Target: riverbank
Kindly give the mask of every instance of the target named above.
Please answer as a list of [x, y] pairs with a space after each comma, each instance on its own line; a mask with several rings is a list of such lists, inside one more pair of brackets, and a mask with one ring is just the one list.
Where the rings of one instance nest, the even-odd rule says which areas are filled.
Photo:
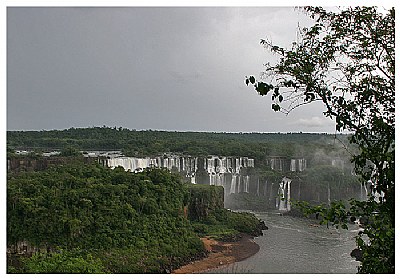
[[207, 251], [208, 251], [208, 256], [200, 260], [192, 262], [173, 271], [172, 273], [181, 274], [201, 273], [206, 271], [224, 266], [232, 263], [241, 261], [255, 254], [259, 251], [260, 247], [254, 242], [253, 237], [247, 234], [243, 233], [239, 235], [239, 240], [234, 242], [230, 242], [218, 241], [217, 240], [205, 237], [206, 238], [201, 238]]

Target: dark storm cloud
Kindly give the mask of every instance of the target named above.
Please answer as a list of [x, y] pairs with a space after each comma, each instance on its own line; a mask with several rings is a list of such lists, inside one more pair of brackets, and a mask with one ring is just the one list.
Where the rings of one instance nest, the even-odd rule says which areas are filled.
[[[303, 15], [291, 8], [131, 8], [7, 8], [7, 123], [8, 129], [53, 129], [107, 125], [143, 129], [223, 131], [290, 131], [293, 119], [271, 112], [269, 100], [261, 98], [244, 85], [244, 75], [259, 74], [268, 56], [259, 44], [259, 39], [267, 37], [278, 43], [288, 43], [295, 38], [297, 22], [303, 19]], [[305, 121], [321, 115], [317, 109], [301, 114]], [[321, 127], [322, 131], [331, 131], [332, 127]]]

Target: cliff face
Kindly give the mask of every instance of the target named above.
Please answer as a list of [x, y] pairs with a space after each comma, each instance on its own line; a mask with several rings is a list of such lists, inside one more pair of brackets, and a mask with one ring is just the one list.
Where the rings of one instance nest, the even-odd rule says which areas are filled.
[[210, 212], [215, 209], [224, 208], [224, 188], [221, 186], [194, 184], [190, 186], [189, 190], [190, 192], [190, 196], [188, 208], [188, 216], [190, 220], [201, 220], [207, 217]]

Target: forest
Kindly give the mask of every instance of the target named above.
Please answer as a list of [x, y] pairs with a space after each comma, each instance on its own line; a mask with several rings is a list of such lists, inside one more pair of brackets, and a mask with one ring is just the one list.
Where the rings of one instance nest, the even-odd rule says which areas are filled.
[[350, 149], [346, 134], [283, 133], [231, 133], [152, 131], [154, 130], [138, 131], [120, 127], [104, 127], [78, 128], [71, 128], [63, 130], [39, 131], [7, 131], [7, 146], [9, 151], [21, 149], [39, 152], [47, 150], [64, 150], [68, 148], [78, 150], [121, 150], [125, 156], [134, 156], [139, 157], [156, 155], [166, 153], [176, 153], [197, 156], [215, 155], [219, 156], [247, 156], [262, 162], [266, 155], [273, 156], [306, 156], [320, 149], [328, 153], [333, 151], [344, 153], [343, 144]]
[[[7, 183], [7, 222], [8, 273], [164, 273], [190, 261], [205, 256], [205, 251], [199, 236], [206, 234], [219, 238], [233, 237], [240, 232], [254, 234], [261, 233], [262, 224], [252, 215], [231, 212], [223, 208], [223, 202], [216, 186], [198, 185], [190, 187], [177, 175], [161, 169], [151, 169], [139, 174], [128, 173], [122, 168], [110, 169], [95, 163], [90, 164], [76, 162], [52, 167], [43, 171], [8, 174]], [[26, 257], [29, 253], [18, 251], [22, 242], [24, 252], [30, 252], [34, 256]], [[196, 196], [197, 205], [191, 206], [192, 196]]]
[[[75, 128], [59, 131], [7, 131], [7, 158], [19, 162], [27, 157], [32, 162], [44, 164], [41, 152], [57, 150], [61, 153], [45, 160], [46, 164], [34, 169], [18, 171], [9, 170], [7, 174], [7, 225], [8, 273], [166, 273], [182, 265], [205, 256], [206, 252], [199, 238], [206, 236], [224, 240], [234, 240], [241, 232], [256, 236], [262, 234], [265, 225], [249, 213], [239, 213], [224, 209], [224, 190], [222, 186], [193, 185], [186, 182], [179, 173], [157, 168], [149, 168], [140, 173], [128, 173], [121, 167], [110, 169], [95, 160], [84, 160], [81, 152], [91, 150], [120, 150], [126, 156], [153, 156], [168, 153], [197, 156], [217, 155], [222, 156], [247, 156], [255, 159], [256, 168], [246, 168], [242, 171], [248, 175], [255, 175], [278, 183], [283, 174], [265, 165], [269, 156], [291, 157], [296, 156], [306, 157], [313, 166], [297, 176], [316, 189], [329, 180], [348, 181], [332, 188], [332, 193], [342, 191], [343, 185], [358, 183], [356, 179], [329, 165], [330, 161], [325, 159], [331, 156], [348, 157], [342, 146], [349, 148], [346, 135], [312, 134], [271, 134], [251, 133], [247, 134], [147, 131], [138, 131], [121, 128], [95, 127], [91, 128]], [[266, 205], [275, 204], [276, 192], [271, 202], [257, 201], [260, 197], [246, 193], [232, 195], [230, 208], [266, 210]], [[16, 155], [15, 150], [34, 151], [26, 155]]]

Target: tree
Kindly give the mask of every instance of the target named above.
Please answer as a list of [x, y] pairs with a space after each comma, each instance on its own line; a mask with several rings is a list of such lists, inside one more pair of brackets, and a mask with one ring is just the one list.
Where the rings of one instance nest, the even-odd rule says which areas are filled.
[[351, 131], [350, 142], [358, 146], [358, 152], [352, 156], [356, 172], [364, 182], [369, 181], [371, 194], [368, 200], [363, 202], [353, 200], [351, 208], [347, 210], [342, 207], [331, 207], [340, 210], [333, 214], [326, 214], [326, 220], [346, 227], [344, 216], [361, 216], [366, 220], [365, 229], [357, 238], [357, 244], [363, 255], [359, 273], [394, 273], [394, 223], [395, 219], [394, 196], [395, 105], [395, 8], [379, 12], [377, 7], [353, 7], [338, 11], [328, 10], [318, 7], [305, 7], [304, 9], [315, 22], [313, 26], [299, 30], [301, 40], [293, 43], [290, 49], [275, 45], [266, 40], [261, 40], [261, 44], [280, 59], [275, 64], [267, 63], [260, 82], [254, 76], [246, 77], [246, 85], [252, 84], [257, 92], [263, 97], [271, 93], [273, 110], [287, 113], [300, 106], [316, 101], [322, 101], [326, 108], [324, 115], [336, 121], [336, 131]]
[[24, 264], [24, 273], [59, 273], [57, 274], [64, 273], [72, 274], [81, 273], [88, 273], [95, 274], [104, 273], [105, 269], [100, 259], [94, 258], [91, 254], [83, 255], [85, 256], [79, 255], [79, 250], [74, 250], [70, 251], [61, 251], [58, 253], [35, 253], [32, 257], [23, 259]]
[[69, 146], [64, 148], [61, 151], [60, 156], [64, 156], [68, 157], [81, 155], [80, 154], [79, 150], [76, 149], [76, 148]]

